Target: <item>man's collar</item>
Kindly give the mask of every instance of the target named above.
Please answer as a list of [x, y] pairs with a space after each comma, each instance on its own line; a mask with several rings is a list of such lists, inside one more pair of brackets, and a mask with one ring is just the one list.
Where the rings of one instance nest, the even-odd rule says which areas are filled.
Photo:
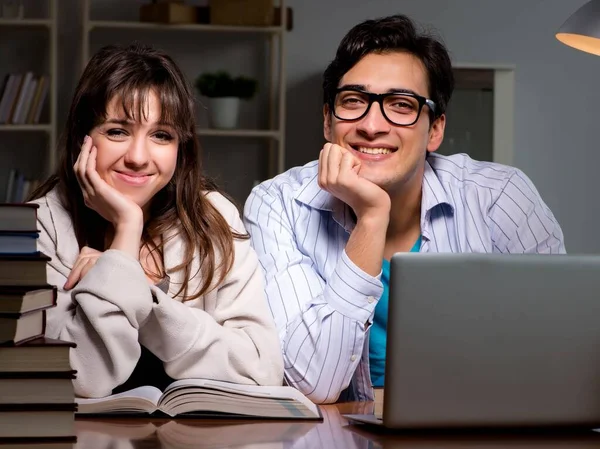
[[343, 202], [318, 186], [318, 173], [314, 173], [316, 174], [305, 183], [295, 197], [296, 200], [312, 208], [331, 212], [333, 219], [349, 233], [353, 230], [355, 224], [351, 209]]
[[313, 177], [308, 179], [295, 196], [295, 199], [304, 204], [316, 209], [329, 211], [333, 211], [336, 202], [342, 202], [326, 191], [319, 187], [318, 182], [318, 171]]
[[454, 213], [454, 206], [452, 202], [434, 170], [427, 159], [425, 163], [422, 187], [421, 216], [423, 217], [433, 209], [441, 205], [446, 204], [450, 207], [450, 213]]
[[[328, 192], [319, 187], [317, 178], [319, 173], [314, 173], [316, 174], [305, 183], [295, 197], [296, 200], [312, 208], [332, 212], [335, 220], [347, 230], [350, 232], [354, 226], [349, 207], [345, 207], [345, 204]], [[423, 219], [433, 209], [441, 205], [448, 205], [450, 212], [454, 213], [454, 206], [429, 162], [426, 159], [425, 163], [422, 187], [421, 216]]]

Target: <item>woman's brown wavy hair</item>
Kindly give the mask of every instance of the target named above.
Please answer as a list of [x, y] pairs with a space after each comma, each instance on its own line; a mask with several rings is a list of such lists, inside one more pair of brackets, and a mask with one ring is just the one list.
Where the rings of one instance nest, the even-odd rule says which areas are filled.
[[[197, 298], [225, 279], [233, 263], [233, 238], [242, 239], [249, 236], [233, 231], [223, 217], [205, 196], [206, 192], [218, 190], [214, 183], [202, 175], [200, 147], [196, 133], [194, 97], [190, 86], [173, 60], [163, 52], [149, 47], [135, 44], [127, 47], [110, 45], [102, 48], [90, 59], [78, 84], [70, 109], [65, 128], [58, 145], [59, 163], [56, 173], [33, 192], [29, 200], [41, 198], [56, 186], [62, 201], [72, 220], [79, 247], [87, 246], [103, 251], [108, 247], [106, 240], [110, 224], [94, 211], [86, 206], [73, 169], [84, 138], [93, 129], [107, 119], [107, 106], [113, 98], [118, 98], [128, 119], [140, 121], [150, 91], [156, 92], [161, 105], [161, 121], [173, 127], [179, 136], [177, 163], [173, 178], [152, 200], [149, 217], [146, 221], [142, 237], [142, 244], [147, 246], [153, 256], [163, 260], [164, 236], [169, 231], [176, 229], [186, 248], [182, 264], [175, 267], [163, 267], [161, 273], [151, 273], [163, 277], [166, 270], [185, 270], [185, 281], [176, 295], [183, 295], [184, 301]], [[188, 292], [188, 279], [198, 275], [203, 276], [199, 291]], [[195, 252], [200, 254], [200, 268], [198, 272], [190, 273]]]

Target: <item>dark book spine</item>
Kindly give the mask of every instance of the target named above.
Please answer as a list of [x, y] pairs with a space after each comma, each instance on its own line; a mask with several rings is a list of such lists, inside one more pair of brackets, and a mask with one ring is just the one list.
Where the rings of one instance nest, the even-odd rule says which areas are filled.
[[42, 411], [70, 411], [75, 412], [77, 409], [77, 403], [59, 404], [55, 404], [33, 403], [31, 404], [0, 404], [0, 412], [19, 412]]

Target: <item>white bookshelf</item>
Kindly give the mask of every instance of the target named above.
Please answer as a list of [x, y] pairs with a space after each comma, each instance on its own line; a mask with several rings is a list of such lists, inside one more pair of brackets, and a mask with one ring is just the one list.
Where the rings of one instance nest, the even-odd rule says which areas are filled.
[[268, 139], [269, 145], [268, 170], [269, 176], [283, 172], [285, 165], [285, 87], [286, 83], [285, 72], [285, 35], [287, 28], [287, 13], [285, 0], [279, 0], [280, 25], [263, 27], [257, 26], [232, 26], [205, 24], [164, 24], [129, 21], [111, 21], [91, 20], [90, 15], [91, 0], [83, 0], [82, 70], [90, 59], [90, 34], [95, 30], [103, 29], [136, 30], [147, 30], [159, 32], [222, 33], [237, 34], [241, 37], [253, 33], [265, 36], [269, 43], [269, 54], [268, 63], [269, 67], [268, 102], [268, 129], [235, 129], [229, 130], [198, 128], [197, 133], [201, 136]]
[[[40, 155], [45, 159], [45, 172], [39, 174], [41, 179], [52, 173], [56, 166], [56, 153], [55, 148], [57, 137], [57, 71], [58, 37], [57, 22], [58, 0], [46, 0], [48, 7], [48, 17], [41, 19], [14, 19], [0, 18], [0, 28], [33, 28], [40, 27], [47, 28], [48, 35], [48, 49], [49, 61], [47, 74], [49, 78], [48, 94], [45, 100], [48, 104], [49, 109], [48, 122], [40, 124], [0, 124], [0, 133], [13, 132], [37, 132], [46, 133], [48, 137], [45, 154]], [[2, 178], [1, 182], [6, 182]]]
[[5, 132], [35, 132], [35, 131], [51, 133], [53, 129], [53, 125], [49, 124], [0, 124], [0, 131]]
[[273, 34], [278, 34], [282, 32], [282, 27], [276, 26], [267, 27], [249, 26], [235, 26], [221, 25], [199, 24], [168, 24], [141, 22], [113, 21], [101, 21], [89, 20], [87, 25], [89, 31], [97, 28], [114, 29], [143, 29], [159, 31], [185, 31], [208, 32], [221, 32]]
[[13, 26], [17, 27], [30, 26], [41, 26], [52, 27], [54, 23], [53, 19], [49, 18], [50, 19], [8, 19], [0, 17], [0, 26]]
[[246, 129], [237, 129], [227, 130], [207, 128], [197, 128], [196, 130], [197, 134], [204, 136], [219, 136], [257, 138], [271, 138], [277, 140], [281, 139], [281, 132], [277, 130], [268, 130]]

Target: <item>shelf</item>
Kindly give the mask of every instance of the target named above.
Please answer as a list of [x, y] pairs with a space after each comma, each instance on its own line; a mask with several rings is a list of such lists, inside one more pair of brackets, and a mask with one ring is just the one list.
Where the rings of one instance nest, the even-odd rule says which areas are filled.
[[[263, 22], [269, 26], [253, 25], [222, 25], [209, 22], [209, 6], [197, 6], [196, 13], [197, 23], [182, 24], [147, 22], [143, 22], [133, 15], [128, 18], [116, 15], [107, 17], [93, 16], [91, 5], [101, 0], [78, 0], [82, 5], [82, 27], [81, 54], [82, 70], [90, 59], [90, 51], [99, 41], [114, 40], [115, 34], [137, 36], [144, 33], [144, 39], [153, 42], [155, 38], [161, 39], [162, 34], [172, 33], [175, 40], [190, 36], [192, 32], [210, 34], [217, 38], [226, 38], [226, 45], [241, 39], [259, 39], [261, 46], [265, 44], [262, 40], [266, 41], [264, 57], [261, 53], [258, 63], [266, 65], [262, 73], [267, 83], [265, 95], [268, 104], [258, 105], [264, 112], [260, 111], [262, 118], [266, 119], [258, 125], [267, 129], [256, 129], [248, 124], [249, 129], [214, 129], [203, 123], [198, 123], [195, 132], [201, 140], [228, 139], [232, 145], [244, 144], [246, 140], [250, 143], [255, 142], [269, 148], [265, 155], [266, 170], [270, 177], [285, 170], [285, 104], [286, 84], [285, 61], [286, 51], [285, 40], [288, 31], [293, 29], [294, 18], [292, 8], [286, 6], [287, 0], [279, 0], [279, 5], [274, 7], [272, 21]], [[51, 0], [55, 2], [62, 0]]]
[[259, 26], [241, 26], [221, 25], [199, 24], [167, 24], [146, 22], [112, 21], [88, 21], [88, 28], [90, 31], [94, 29], [133, 29], [164, 30], [200, 31], [205, 32], [258, 33], [277, 34], [282, 32], [282, 27], [276, 26], [263, 27]]
[[0, 124], [0, 131], [40, 131], [51, 132], [52, 128], [51, 124]]
[[0, 18], [0, 26], [17, 26], [15, 27], [24, 26], [44, 26], [49, 27], [53, 24], [51, 19], [10, 19]]
[[271, 138], [276, 139], [280, 139], [280, 131], [276, 130], [263, 130], [241, 129], [233, 129], [229, 130], [223, 129], [197, 128], [196, 131], [200, 137], [207, 136], [241, 137]]

